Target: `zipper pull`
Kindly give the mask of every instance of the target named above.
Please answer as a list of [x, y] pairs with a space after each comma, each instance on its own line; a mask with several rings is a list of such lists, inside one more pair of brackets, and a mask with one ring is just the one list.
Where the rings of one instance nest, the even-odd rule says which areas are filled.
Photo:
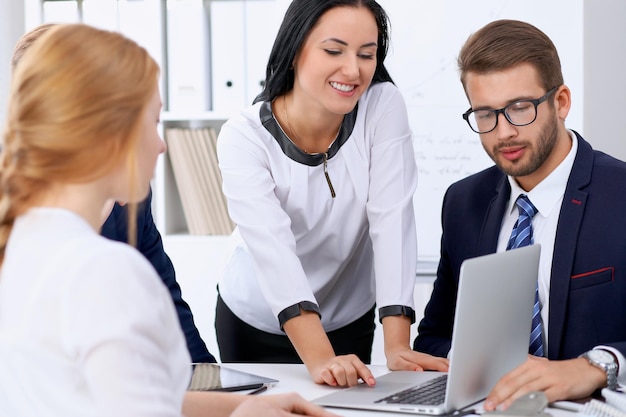
[[336, 197], [335, 191], [330, 178], [327, 169], [327, 165], [328, 155], [326, 152], [323, 154], [324, 160], [323, 168], [324, 170], [324, 174], [330, 190], [332, 198]]

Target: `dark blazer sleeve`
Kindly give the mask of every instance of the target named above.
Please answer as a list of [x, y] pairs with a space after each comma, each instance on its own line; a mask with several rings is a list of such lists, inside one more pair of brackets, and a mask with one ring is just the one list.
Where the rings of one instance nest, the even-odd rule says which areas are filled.
[[[437, 271], [437, 277], [434, 283], [431, 297], [425, 308], [424, 315], [418, 326], [418, 335], [414, 342], [413, 348], [418, 351], [441, 357], [446, 357], [451, 345], [452, 330], [455, 308], [455, 300], [458, 284], [455, 280], [447, 251], [443, 249], [444, 245], [443, 237], [441, 255]], [[442, 224], [446, 223], [443, 219], [447, 218], [450, 207], [448, 203], [449, 189], [444, 196], [442, 214]]]
[[506, 178], [497, 168], [493, 167], [451, 185], [444, 196], [442, 208], [442, 231], [440, 259], [431, 297], [425, 308], [424, 315], [418, 327], [418, 335], [413, 344], [414, 350], [445, 358], [450, 350], [460, 269], [462, 262], [466, 259], [496, 251], [499, 229], [503, 213], [510, 191]]
[[[157, 229], [152, 216], [151, 207], [151, 202], [152, 192], [138, 207], [137, 214], [137, 248], [150, 262], [154, 267], [171, 294], [187, 344], [190, 355], [193, 362], [216, 362], [215, 357], [209, 352], [196, 327], [190, 307], [183, 299], [181, 289], [176, 280], [175, 272], [172, 262], [165, 252], [163, 246], [161, 236]], [[114, 240], [128, 242], [128, 225], [127, 208], [116, 203], [111, 213], [102, 228], [101, 235]]]

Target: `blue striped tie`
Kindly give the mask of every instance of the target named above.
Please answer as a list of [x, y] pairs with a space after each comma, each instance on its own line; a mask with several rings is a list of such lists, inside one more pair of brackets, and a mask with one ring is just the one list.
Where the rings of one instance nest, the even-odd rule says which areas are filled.
[[[527, 197], [528, 196], [521, 194], [516, 201], [519, 213], [518, 219], [514, 226], [506, 250], [512, 249], [533, 244], [532, 227], [532, 218], [537, 212], [537, 210]], [[542, 326], [538, 295], [538, 288], [536, 288], [534, 305], [533, 310], [532, 325], [532, 329], [530, 337], [529, 352], [536, 356], [544, 356], [542, 336]]]

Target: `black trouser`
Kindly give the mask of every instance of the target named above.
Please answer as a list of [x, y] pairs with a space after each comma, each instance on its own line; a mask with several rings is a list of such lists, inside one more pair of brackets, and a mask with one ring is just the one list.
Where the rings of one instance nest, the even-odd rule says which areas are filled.
[[[295, 349], [286, 335], [278, 335], [262, 331], [253, 327], [241, 320], [227, 307], [222, 298], [218, 295], [216, 310], [215, 328], [222, 362], [302, 363]], [[366, 364], [371, 363], [371, 355], [375, 326], [375, 307], [371, 308], [364, 316], [341, 328], [326, 333], [337, 356], [354, 353]]]

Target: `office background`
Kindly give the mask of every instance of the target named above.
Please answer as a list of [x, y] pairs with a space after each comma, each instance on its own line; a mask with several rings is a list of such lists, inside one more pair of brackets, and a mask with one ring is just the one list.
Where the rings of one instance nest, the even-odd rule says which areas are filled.
[[[439, 213], [441, 196], [449, 183], [490, 164], [480, 146], [478, 137], [469, 130], [460, 116], [468, 106], [456, 73], [455, 58], [459, 48], [470, 33], [489, 21], [500, 18], [516, 18], [534, 23], [552, 38], [560, 52], [566, 83], [571, 87], [574, 106], [566, 124], [581, 133], [594, 147], [626, 160], [626, 49], [622, 44], [626, 36], [626, 3], [622, 0], [534, 0], [523, 2], [508, 0], [444, 0], [435, 2], [422, 0], [379, 0], [391, 16], [392, 38], [388, 67], [408, 103], [420, 176], [416, 198], [421, 276], [416, 293], [418, 313], [428, 298], [439, 244]], [[83, 20], [109, 28], [120, 30], [146, 47], [161, 64], [163, 70], [162, 91], [168, 112], [164, 120], [206, 120], [217, 127], [235, 111], [250, 101], [259, 90], [265, 63], [273, 38], [289, 0], [81, 0]], [[166, 249], [174, 261], [184, 295], [192, 307], [200, 331], [212, 351], [216, 352], [212, 322], [217, 268], [225, 236], [189, 236], [169, 163], [162, 157], [155, 176], [155, 218], [164, 238]], [[44, 21], [75, 21], [76, 1], [0, 0], [0, 123], [4, 123], [10, 76], [9, 62], [15, 43], [24, 32]], [[374, 362], [383, 363], [382, 342], [375, 342]]]

